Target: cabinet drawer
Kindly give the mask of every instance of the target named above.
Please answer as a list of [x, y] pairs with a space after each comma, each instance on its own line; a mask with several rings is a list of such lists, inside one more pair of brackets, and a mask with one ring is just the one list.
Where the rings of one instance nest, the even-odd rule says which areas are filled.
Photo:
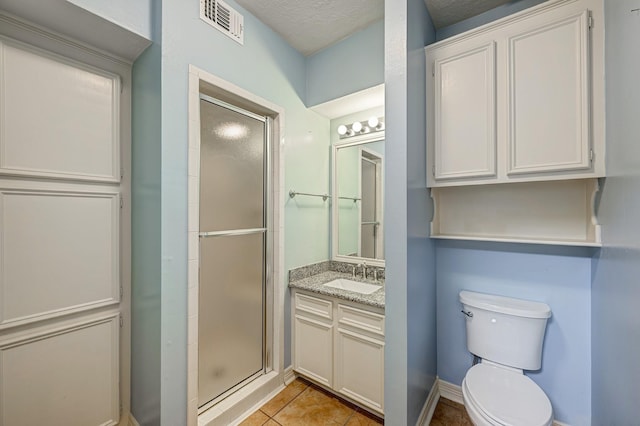
[[338, 323], [371, 333], [379, 336], [384, 337], [384, 315], [366, 311], [342, 304], [338, 304]]
[[332, 301], [323, 299], [307, 295], [295, 292], [295, 306], [296, 310], [330, 320], [333, 320]]

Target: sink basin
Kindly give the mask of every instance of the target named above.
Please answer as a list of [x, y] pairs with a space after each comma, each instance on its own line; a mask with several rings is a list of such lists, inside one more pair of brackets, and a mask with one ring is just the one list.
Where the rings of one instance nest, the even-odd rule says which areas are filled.
[[325, 286], [345, 290], [359, 293], [364, 294], [370, 294], [380, 289], [382, 287], [379, 285], [371, 284], [367, 283], [354, 281], [346, 279], [336, 279], [323, 285]]

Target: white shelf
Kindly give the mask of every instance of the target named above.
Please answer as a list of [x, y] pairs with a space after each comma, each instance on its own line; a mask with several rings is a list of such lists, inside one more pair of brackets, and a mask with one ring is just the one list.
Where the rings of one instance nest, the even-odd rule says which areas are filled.
[[554, 245], [563, 246], [588, 247], [593, 247], [595, 248], [602, 247], [602, 244], [598, 242], [592, 242], [573, 240], [562, 240], [540, 239], [530, 239], [508, 238], [498, 238], [491, 236], [478, 236], [474, 237], [468, 236], [442, 235], [431, 235], [431, 238], [438, 239], [456, 240], [475, 241], [493, 242], [510, 243], [531, 244]]
[[595, 214], [595, 206], [596, 194], [599, 188], [597, 178], [561, 181], [516, 183], [490, 185], [432, 188], [432, 196], [434, 203], [434, 215], [431, 225], [431, 238], [442, 239], [556, 245], [588, 247], [601, 247], [600, 227]]

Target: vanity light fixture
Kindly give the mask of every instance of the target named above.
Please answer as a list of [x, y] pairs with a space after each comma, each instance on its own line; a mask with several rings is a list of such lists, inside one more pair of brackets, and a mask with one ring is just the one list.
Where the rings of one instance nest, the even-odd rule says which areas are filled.
[[375, 131], [379, 131], [384, 129], [384, 125], [383, 122], [377, 117], [373, 116], [368, 119], [368, 126]]
[[383, 118], [374, 116], [365, 121], [356, 121], [349, 125], [342, 124], [337, 128], [337, 132], [341, 139], [376, 132], [383, 131], [385, 127], [384, 126]]

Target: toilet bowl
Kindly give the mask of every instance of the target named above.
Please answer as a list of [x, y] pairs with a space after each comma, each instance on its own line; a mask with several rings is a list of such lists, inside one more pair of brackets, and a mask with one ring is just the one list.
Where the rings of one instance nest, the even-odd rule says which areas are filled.
[[553, 415], [551, 403], [542, 389], [520, 371], [499, 366], [489, 362], [483, 362], [472, 367], [467, 373], [462, 383], [462, 390], [465, 407], [471, 419], [476, 426], [551, 426], [553, 422]]
[[523, 374], [523, 370], [538, 370], [541, 366], [543, 340], [547, 321], [551, 314], [550, 307], [542, 303], [466, 291], [461, 291], [459, 295], [465, 317], [467, 336], [467, 347], [471, 353], [482, 359], [481, 363], [475, 365], [468, 370], [462, 383], [464, 405], [473, 423], [477, 426], [550, 426], [553, 422], [553, 411], [549, 399], [541, 388], [532, 380]]

